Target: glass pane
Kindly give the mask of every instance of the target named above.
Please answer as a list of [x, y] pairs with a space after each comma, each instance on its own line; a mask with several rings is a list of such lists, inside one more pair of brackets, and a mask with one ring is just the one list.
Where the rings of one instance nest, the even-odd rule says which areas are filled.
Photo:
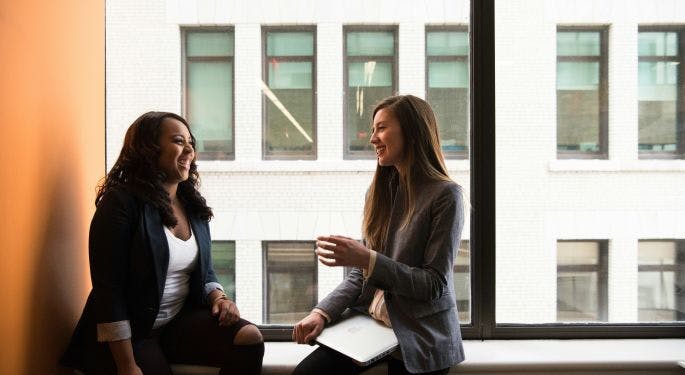
[[347, 51], [347, 56], [392, 56], [395, 54], [394, 39], [394, 34], [391, 32], [347, 32], [347, 43], [346, 47]]
[[232, 79], [233, 69], [232, 63], [217, 61], [210, 62], [188, 62], [186, 67], [187, 71], [187, 117], [197, 141], [196, 150], [202, 152], [216, 152], [233, 153], [232, 115], [233, 107]]
[[309, 32], [268, 32], [266, 41], [267, 47], [267, 56], [312, 56], [314, 53], [313, 33]]
[[599, 63], [593, 62], [557, 62], [557, 90], [597, 90], [600, 78], [600, 67]]
[[295, 243], [266, 243], [267, 278], [268, 310], [266, 314], [266, 323], [279, 324], [293, 324], [309, 314], [317, 300], [317, 263], [314, 252], [315, 246], [313, 242], [299, 242]]
[[678, 109], [677, 100], [678, 90], [677, 81], [678, 71], [676, 62], [640, 62], [638, 68], [639, 130], [639, 151], [651, 153], [673, 153], [677, 150], [678, 122]]
[[304, 155], [314, 154], [313, 131], [313, 94], [311, 89], [273, 89], [273, 94], [277, 101], [268, 99], [266, 103], [265, 155], [285, 155], [289, 154]]
[[283, 62], [274, 58], [270, 60], [268, 68], [269, 70], [268, 74], [269, 80], [268, 84], [271, 89], [312, 89], [312, 64], [309, 62]]
[[448, 62], [430, 62], [428, 65], [429, 72], [428, 77], [428, 88], [468, 88], [469, 83], [468, 66], [468, 62], [464, 61], [452, 61]]
[[600, 44], [600, 33], [596, 32], [557, 32], [557, 56], [599, 56], [601, 51]]
[[393, 87], [358, 87], [349, 89], [348, 88], [346, 101], [347, 103], [348, 151], [367, 151], [370, 156], [374, 147], [370, 144], [370, 129], [372, 120], [371, 115], [374, 104], [378, 102], [384, 98], [393, 94]]
[[427, 38], [426, 43], [428, 56], [447, 56], [452, 55], [467, 56], [469, 49], [469, 41], [467, 32], [443, 31], [432, 31], [427, 33]]
[[215, 272], [220, 284], [224, 287], [224, 291], [231, 300], [235, 301], [235, 241], [212, 241], [212, 260]]
[[471, 320], [471, 300], [470, 296], [471, 290], [470, 259], [470, 252], [469, 241], [463, 240], [458, 250], [454, 265], [454, 287], [456, 295], [459, 320], [461, 324], [468, 324]]
[[677, 56], [678, 52], [678, 34], [675, 32], [640, 32], [638, 35], [638, 52], [639, 56]]
[[439, 127], [441, 145], [444, 152], [460, 152], [464, 158], [468, 157], [469, 134], [468, 129], [469, 114], [468, 107], [469, 93], [467, 88], [431, 88], [429, 87], [427, 91], [427, 100], [433, 108]]
[[599, 142], [599, 91], [577, 90], [559, 90], [557, 93], [557, 149], [560, 151], [571, 151], [595, 153], [600, 151]]
[[606, 288], [605, 265], [600, 262], [601, 251], [599, 242], [557, 242], [557, 321], [562, 322], [598, 321], [605, 320], [606, 312]]
[[233, 56], [234, 42], [234, 37], [232, 32], [188, 32], [186, 35], [187, 40], [186, 49], [186, 55], [190, 57], [201, 56]]
[[350, 63], [348, 66], [348, 87], [377, 87], [392, 86], [393, 82], [392, 71], [392, 64], [388, 63], [373, 61], [369, 61], [365, 62], [360, 62]]
[[638, 320], [644, 322], [677, 321], [685, 320], [685, 241], [639, 241], [638, 252]]

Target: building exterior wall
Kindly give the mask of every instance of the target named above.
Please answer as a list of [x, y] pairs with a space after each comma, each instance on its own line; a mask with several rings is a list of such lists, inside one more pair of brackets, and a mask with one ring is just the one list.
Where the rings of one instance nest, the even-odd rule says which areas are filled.
[[[350, 1], [342, 2], [265, 0], [246, 2], [159, 0], [107, 0], [107, 167], [111, 167], [118, 154], [126, 128], [139, 114], [152, 109], [182, 113], [182, 74], [181, 27], [210, 26], [233, 26], [235, 35], [235, 161], [199, 160], [203, 193], [216, 214], [211, 225], [213, 239], [236, 241], [236, 301], [244, 317], [258, 323], [262, 321], [263, 297], [262, 240], [313, 240], [316, 235], [337, 233], [359, 238], [364, 194], [375, 169], [374, 160], [343, 160], [343, 24], [398, 24], [398, 92], [425, 97], [425, 25], [467, 25], [469, 6], [467, 1]], [[610, 322], [635, 322], [637, 318], [637, 240], [685, 238], [685, 200], [679, 199], [685, 185], [685, 162], [681, 160], [638, 160], [637, 145], [637, 27], [646, 23], [685, 24], [685, 2], [636, 0], [608, 2], [585, 1], [509, 0], [496, 2], [496, 36], [497, 278], [497, 316], [499, 322], [536, 323], [556, 321], [556, 241], [563, 239], [609, 240], [608, 291], [608, 318]], [[317, 161], [262, 161], [262, 97], [257, 79], [261, 77], [261, 25], [317, 25]], [[558, 25], [602, 25], [608, 28], [608, 160], [557, 160], [556, 147], [556, 29]], [[318, 297], [324, 297], [342, 278], [342, 269], [319, 266]], [[447, 160], [449, 172], [468, 194], [470, 189], [468, 160]], [[468, 222], [462, 237], [469, 240]]]

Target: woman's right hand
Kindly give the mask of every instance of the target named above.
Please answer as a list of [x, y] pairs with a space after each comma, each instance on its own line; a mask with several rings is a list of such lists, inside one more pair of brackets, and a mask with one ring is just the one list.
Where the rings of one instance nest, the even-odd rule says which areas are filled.
[[310, 344], [316, 339], [323, 330], [325, 323], [325, 318], [320, 314], [312, 311], [310, 314], [297, 323], [294, 327], [292, 336], [293, 340], [299, 344]]

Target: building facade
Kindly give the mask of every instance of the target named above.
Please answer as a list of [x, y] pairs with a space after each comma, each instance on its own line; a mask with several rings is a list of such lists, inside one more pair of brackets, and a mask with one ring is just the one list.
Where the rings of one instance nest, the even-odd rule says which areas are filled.
[[[357, 0], [344, 2], [264, 0], [250, 3], [213, 0], [110, 0], [106, 2], [106, 73], [107, 169], [116, 161], [126, 129], [140, 114], [150, 110], [172, 111], [187, 117], [197, 138], [202, 191], [216, 214], [210, 225], [215, 246], [215, 264], [234, 296], [243, 317], [260, 324], [292, 324], [341, 281], [345, 270], [318, 265], [313, 253], [315, 236], [336, 233], [360, 239], [363, 198], [376, 166], [368, 145], [369, 111], [376, 100], [396, 92], [424, 97], [436, 108], [449, 173], [469, 194], [470, 188], [468, 128], [468, 47], [469, 5], [466, 1], [432, 0], [418, 1]], [[540, 323], [574, 321], [630, 322], [685, 319], [685, 200], [679, 198], [685, 191], [683, 70], [685, 2], [632, 0], [619, 2], [508, 0], [496, 2], [496, 135], [497, 321], [504, 323]], [[461, 319], [468, 322], [468, 264], [470, 227], [467, 218], [456, 278]]]

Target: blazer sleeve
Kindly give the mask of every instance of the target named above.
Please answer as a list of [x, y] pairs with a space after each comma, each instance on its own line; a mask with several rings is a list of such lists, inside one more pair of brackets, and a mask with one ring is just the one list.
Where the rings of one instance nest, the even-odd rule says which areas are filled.
[[455, 254], [458, 247], [463, 226], [463, 203], [460, 188], [455, 184], [451, 184], [440, 192], [431, 204], [430, 225], [430, 231], [425, 248], [410, 248], [405, 251], [419, 251], [423, 253], [423, 263], [421, 267], [413, 267], [393, 260], [378, 252], [373, 272], [368, 279], [369, 284], [389, 292], [417, 300], [436, 300], [448, 292], [448, 274], [452, 272]]
[[346, 308], [355, 305], [361, 295], [363, 284], [363, 280], [362, 271], [358, 268], [353, 268], [344, 281], [340, 284], [320, 302], [314, 307], [324, 311], [329, 317], [333, 321], [337, 320]]
[[90, 226], [89, 241], [89, 254], [91, 277], [93, 288], [93, 296], [94, 312], [97, 325], [97, 333], [98, 341], [112, 341], [130, 338], [131, 334], [125, 291], [126, 278], [128, 273], [129, 253], [139, 215], [135, 199], [123, 191], [113, 190], [104, 195], [98, 205]]

